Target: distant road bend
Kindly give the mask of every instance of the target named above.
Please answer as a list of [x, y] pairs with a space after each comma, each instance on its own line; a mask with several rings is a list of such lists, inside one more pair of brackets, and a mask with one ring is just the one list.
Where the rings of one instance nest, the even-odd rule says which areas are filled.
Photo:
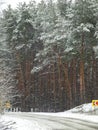
[[30, 114], [31, 113], [26, 114], [28, 113], [22, 113], [16, 114], [18, 113], [14, 114], [16, 113], [7, 113], [6, 115], [13, 117], [15, 117], [28, 120], [32, 121], [32, 123], [35, 122], [40, 126], [41, 130], [98, 130], [98, 124], [96, 123], [91, 122], [89, 121], [85, 121], [80, 119], [76, 119], [63, 117], [50, 116], [46, 115]]

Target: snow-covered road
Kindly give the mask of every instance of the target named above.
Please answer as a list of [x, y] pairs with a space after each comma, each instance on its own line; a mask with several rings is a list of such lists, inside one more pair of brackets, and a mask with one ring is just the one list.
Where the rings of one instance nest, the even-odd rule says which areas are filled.
[[[80, 119], [72, 118], [55, 116], [47, 115], [36, 114], [24, 113], [6, 113], [5, 117], [8, 117], [12, 119], [17, 118], [18, 120], [22, 119], [20, 120], [24, 120], [25, 124], [25, 128], [27, 126], [26, 130], [94, 130], [98, 130], [98, 123], [95, 123], [93, 122]], [[20, 128], [22, 129], [21, 130], [25, 130], [25, 129]], [[16, 130], [20, 130], [20, 129], [14, 129]], [[32, 128], [29, 128], [30, 127]]]

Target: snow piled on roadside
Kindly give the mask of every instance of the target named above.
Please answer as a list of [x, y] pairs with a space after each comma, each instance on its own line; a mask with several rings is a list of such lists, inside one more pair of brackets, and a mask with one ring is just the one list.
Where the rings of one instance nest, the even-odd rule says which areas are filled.
[[[33, 127], [33, 130], [41, 130], [39, 125], [37, 124], [38, 123], [33, 121], [32, 123], [30, 120], [22, 119], [24, 118], [10, 117], [5, 115], [4, 114], [0, 120], [4, 122], [14, 122], [14, 124], [12, 126], [13, 130], [32, 130]], [[9, 126], [10, 128], [10, 125]]]
[[98, 106], [96, 107], [92, 107], [92, 104], [90, 103], [85, 103], [87, 104], [83, 104], [74, 108], [70, 110], [69, 111], [69, 112], [76, 113], [82, 112], [83, 113], [90, 113], [90, 114], [95, 111], [98, 110]]

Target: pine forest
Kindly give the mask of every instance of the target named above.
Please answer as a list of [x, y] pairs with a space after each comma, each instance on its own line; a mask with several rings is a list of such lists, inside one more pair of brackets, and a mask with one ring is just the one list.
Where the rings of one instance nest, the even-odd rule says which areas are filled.
[[40, 112], [58, 112], [62, 111], [67, 110], [81, 104], [90, 102], [98, 99], [98, 0], [56, 0], [58, 1], [48, 0], [46, 2], [43, 0], [39, 3], [34, 2], [36, 1], [31, 1], [27, 4], [28, 3], [19, 3], [16, 8], [13, 8], [9, 5], [6, 9], [2, 10], [0, 17], [0, 101], [3, 107], [5, 102], [10, 102], [12, 106], [20, 108], [22, 112], [28, 112], [32, 110]]

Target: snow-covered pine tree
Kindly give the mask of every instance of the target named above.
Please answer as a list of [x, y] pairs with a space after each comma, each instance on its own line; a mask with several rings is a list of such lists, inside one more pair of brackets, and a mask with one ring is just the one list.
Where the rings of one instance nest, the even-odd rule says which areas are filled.
[[5, 50], [5, 60], [6, 58], [9, 59], [5, 61], [5, 67], [8, 67], [9, 69], [10, 70], [6, 72], [9, 73], [6, 75], [12, 75], [8, 77], [11, 77], [11, 81], [9, 81], [12, 86], [13, 90], [12, 89], [13, 94], [12, 92], [13, 95], [12, 98], [13, 96], [13, 100], [11, 102], [14, 108], [14, 106], [19, 106], [20, 102], [19, 100], [21, 96], [19, 91], [18, 90], [17, 85], [16, 72], [17, 66], [16, 62], [17, 62], [15, 58], [15, 53], [13, 47], [12, 41], [13, 31], [15, 29], [16, 23], [16, 17], [17, 13], [15, 12], [14, 11], [11, 7], [12, 6], [7, 6], [9, 7], [5, 10], [3, 10], [2, 17], [2, 27], [3, 31], [2, 34], [4, 38], [3, 46]]
[[[73, 48], [71, 52], [72, 52], [72, 55], [76, 56], [78, 60], [80, 68], [79, 77], [80, 75], [80, 81], [79, 79], [80, 85], [80, 89], [81, 101], [85, 100], [86, 102], [86, 94], [87, 88], [84, 87], [86, 87], [85, 78], [85, 64], [88, 65], [90, 61], [91, 65], [92, 64], [91, 59], [93, 58], [91, 58], [93, 54], [93, 47], [97, 42], [96, 38], [94, 37], [96, 22], [96, 16], [94, 15], [95, 9], [93, 7], [94, 4], [92, 0], [89, 1], [85, 0], [76, 0], [74, 4], [73, 5], [73, 14], [71, 26], [71, 31], [70, 31], [67, 44], [71, 47]], [[89, 13], [90, 15], [87, 14]], [[91, 98], [92, 100], [92, 97]]]
[[[69, 96], [70, 100], [71, 103], [71, 90], [68, 78], [68, 75], [66, 67], [63, 64], [62, 58], [64, 58], [65, 60], [64, 52], [65, 54], [64, 49], [66, 46], [67, 35], [68, 35], [67, 31], [70, 23], [69, 23], [70, 21], [64, 17], [61, 16], [60, 11], [57, 6], [57, 4], [50, 1], [50, 2], [46, 4], [43, 2], [39, 5], [39, 9], [38, 11], [42, 28], [42, 31], [40, 39], [43, 41], [43, 50], [39, 52], [36, 56], [36, 60], [40, 61], [37, 63], [40, 64], [38, 67], [33, 68], [32, 73], [37, 72], [45, 68], [50, 66], [52, 68], [54, 63], [56, 63], [55, 69], [58, 68], [58, 73], [59, 81], [58, 86], [56, 83], [56, 85], [59, 89], [59, 95], [61, 102], [60, 100], [60, 105], [64, 103], [63, 102], [62, 96], [60, 98], [60, 96], [62, 93], [62, 88], [67, 89], [67, 92], [66, 92]], [[62, 87], [61, 78], [61, 69], [63, 65], [63, 67], [64, 75], [67, 86], [66, 88]], [[43, 7], [44, 5], [44, 8], [40, 8]], [[54, 70], [50, 70], [53, 71], [54, 73]], [[53, 87], [54, 89], [55, 87], [55, 86]], [[56, 93], [55, 90], [54, 93]], [[51, 78], [50, 81], [51, 83]], [[51, 73], [50, 71], [49, 73]], [[58, 82], [57, 80], [56, 82]], [[63, 91], [64, 92], [66, 91]]]
[[[10, 102], [11, 105], [13, 105], [13, 101], [18, 97], [19, 97], [19, 94], [16, 87], [16, 83], [14, 70], [14, 66], [15, 66], [13, 61], [12, 58], [12, 52], [9, 50], [6, 39], [6, 26], [4, 26], [5, 20], [4, 22], [3, 15], [0, 19], [0, 45], [1, 49], [0, 47], [0, 112], [1, 112], [6, 108], [8, 109], [6, 105], [6, 102]], [[10, 105], [9, 107], [11, 107]]]

